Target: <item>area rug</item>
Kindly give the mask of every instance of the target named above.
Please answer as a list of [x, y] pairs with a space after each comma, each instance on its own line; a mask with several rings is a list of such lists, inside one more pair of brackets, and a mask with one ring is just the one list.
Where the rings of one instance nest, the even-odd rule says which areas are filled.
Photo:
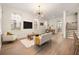
[[20, 42], [27, 48], [29, 48], [33, 46], [34, 44], [34, 40], [24, 39], [20, 40]]

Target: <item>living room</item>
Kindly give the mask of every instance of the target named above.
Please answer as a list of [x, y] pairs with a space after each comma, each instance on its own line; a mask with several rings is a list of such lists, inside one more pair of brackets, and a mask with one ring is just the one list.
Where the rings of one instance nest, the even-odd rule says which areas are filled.
[[[79, 22], [78, 20], [77, 19], [79, 15], [78, 14], [79, 6], [78, 8], [79, 4], [78, 3], [74, 4], [76, 3], [68, 4], [70, 3], [65, 4], [64, 2], [64, 4], [58, 3], [40, 3], [36, 4], [30, 3], [3, 3], [1, 4], [0, 5], [0, 16], [1, 14], [0, 19], [1, 23], [0, 27], [1, 27], [0, 31], [1, 35], [0, 33], [1, 39], [0, 38], [1, 42], [1, 52], [0, 54], [3, 55], [11, 55], [9, 54], [16, 55], [23, 54], [28, 55], [39, 54], [73, 54], [73, 50], [69, 49], [72, 46], [73, 47], [72, 41], [73, 37], [72, 31], [78, 32], [77, 31], [79, 28], [78, 26]], [[67, 24], [71, 24], [73, 26], [68, 27], [67, 26], [66, 28]], [[56, 47], [61, 46], [61, 50]], [[66, 41], [64, 39], [71, 39]], [[64, 44], [64, 46], [63, 46], [60, 45]], [[65, 7], [70, 6], [67, 8]], [[69, 36], [67, 35], [72, 34]], [[67, 49], [64, 48], [67, 47]], [[67, 52], [64, 51], [68, 50], [67, 51]], [[72, 50], [71, 51], [71, 52], [68, 51]], [[69, 46], [67, 45], [70, 44]], [[60, 52], [55, 52], [58, 51]], [[78, 21], [78, 23], [76, 22]], [[51, 52], [52, 50], [52, 53]]]

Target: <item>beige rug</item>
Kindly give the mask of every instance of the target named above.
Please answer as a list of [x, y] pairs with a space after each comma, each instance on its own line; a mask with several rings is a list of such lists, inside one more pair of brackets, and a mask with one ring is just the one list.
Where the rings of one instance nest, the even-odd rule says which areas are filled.
[[34, 40], [23, 39], [19, 41], [22, 43], [26, 48], [28, 48], [34, 45]]

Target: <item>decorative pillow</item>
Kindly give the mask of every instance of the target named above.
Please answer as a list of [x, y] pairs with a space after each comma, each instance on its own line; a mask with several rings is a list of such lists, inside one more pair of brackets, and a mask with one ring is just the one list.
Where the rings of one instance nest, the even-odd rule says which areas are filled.
[[7, 35], [14, 35], [12, 33], [8, 32], [7, 31]]

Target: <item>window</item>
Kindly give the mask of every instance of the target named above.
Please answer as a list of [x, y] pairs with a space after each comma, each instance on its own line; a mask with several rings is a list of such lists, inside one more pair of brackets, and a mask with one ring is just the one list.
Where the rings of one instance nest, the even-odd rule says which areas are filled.
[[12, 29], [12, 30], [17, 29], [21, 29], [21, 16], [19, 14], [13, 13], [11, 15], [12, 27], [11, 25]]

